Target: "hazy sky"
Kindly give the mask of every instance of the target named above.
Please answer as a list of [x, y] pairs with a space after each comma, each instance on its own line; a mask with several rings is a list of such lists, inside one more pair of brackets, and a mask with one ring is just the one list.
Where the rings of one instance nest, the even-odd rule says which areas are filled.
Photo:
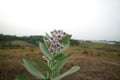
[[95, 40], [115, 40], [120, 41], [120, 0], [0, 0], [0, 33], [6, 34], [19, 35], [17, 36], [30, 35], [44, 35], [46, 31], [48, 33], [54, 29], [61, 29], [68, 33], [72, 34], [72, 37], [76, 39]]

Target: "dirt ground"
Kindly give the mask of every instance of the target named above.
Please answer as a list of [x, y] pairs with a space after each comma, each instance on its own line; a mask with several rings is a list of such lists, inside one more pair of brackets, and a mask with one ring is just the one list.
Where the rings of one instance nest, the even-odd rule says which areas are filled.
[[[72, 66], [76, 65], [80, 66], [81, 69], [79, 71], [64, 78], [63, 80], [120, 80], [120, 57], [116, 57], [112, 56], [114, 57], [97, 56], [93, 56], [85, 54], [79, 53], [77, 53], [75, 54], [69, 58], [68, 62], [67, 63], [62, 70], [62, 72], [64, 72], [71, 68]], [[41, 58], [39, 55], [40, 54], [36, 54], [35, 53], [33, 49], [32, 52], [33, 53], [35, 54], [32, 54], [27, 54], [27, 53], [21, 56], [21, 54], [17, 55], [13, 54], [15, 55], [1, 54], [0, 57], [0, 80], [15, 80], [15, 77], [19, 75], [26, 74], [29, 76], [31, 76], [25, 69], [21, 64], [21, 60], [23, 57], [26, 58], [30, 59], [32, 57], [38, 56], [36, 57]], [[31, 50], [25, 50], [29, 52]], [[30, 80], [37, 80], [33, 78], [33, 79]], [[18, 52], [20, 52], [19, 50]]]
[[82, 55], [84, 54], [78, 54], [73, 56], [68, 60], [68, 64], [65, 66], [64, 70], [65, 69], [72, 67], [73, 65], [77, 65], [80, 66], [81, 69], [77, 72], [76, 73], [66, 77], [67, 78], [62, 79], [65, 80], [120, 80], [120, 58], [118, 57], [119, 58], [114, 57], [110, 57], [96, 56]]

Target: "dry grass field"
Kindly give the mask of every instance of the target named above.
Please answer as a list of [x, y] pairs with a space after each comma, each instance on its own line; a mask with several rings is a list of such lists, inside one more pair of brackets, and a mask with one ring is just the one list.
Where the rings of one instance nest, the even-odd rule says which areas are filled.
[[[80, 66], [81, 69], [79, 71], [64, 78], [63, 80], [120, 80], [120, 46], [112, 45], [103, 44], [89, 43], [81, 43], [80, 46], [73, 46], [69, 47], [65, 53], [68, 54], [66, 53], [74, 52], [74, 54], [69, 58], [67, 63], [62, 70], [61, 73], [67, 70], [73, 66], [73, 65], [77, 65]], [[42, 59], [42, 53], [41, 53], [39, 48], [30, 47], [26, 47], [24, 48], [6, 49], [0, 49], [0, 80], [15, 80], [15, 77], [19, 75], [23, 75], [24, 74], [30, 76], [32, 80], [37, 80], [33, 78], [35, 77], [31, 77], [32, 76], [25, 70], [26, 69], [22, 66], [21, 61], [23, 58], [31, 60], [32, 58], [36, 57], [40, 59]], [[14, 44], [18, 43], [16, 42], [12, 43]]]

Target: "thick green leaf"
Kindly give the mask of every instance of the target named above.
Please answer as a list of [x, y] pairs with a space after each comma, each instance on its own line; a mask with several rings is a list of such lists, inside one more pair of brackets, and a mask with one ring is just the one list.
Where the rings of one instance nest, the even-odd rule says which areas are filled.
[[62, 40], [63, 43], [66, 43], [67, 41], [71, 41], [70, 40], [72, 36], [73, 35], [66, 35]]
[[53, 66], [53, 70], [58, 70], [62, 69], [62, 68], [65, 64], [67, 62], [67, 58], [62, 59], [57, 61], [56, 62]]
[[50, 37], [48, 33], [46, 33], [46, 36], [49, 40]]
[[62, 69], [62, 68], [65, 64], [68, 58], [69, 57], [74, 53], [71, 53], [67, 55], [65, 55], [61, 53], [62, 54], [58, 54], [57, 57], [56, 55], [54, 59], [57, 61], [53, 64], [53, 70], [58, 70]]
[[23, 59], [23, 64], [25, 68], [26, 68], [29, 73], [30, 73], [35, 77], [39, 79], [45, 79], [44, 75], [35, 67], [32, 63], [27, 60]]
[[60, 76], [60, 70], [53, 70], [52, 73], [52, 78], [54, 78], [58, 76]]
[[14, 80], [31, 80], [26, 76], [25, 76], [21, 75], [23, 76], [19, 76]]
[[59, 60], [65, 56], [63, 53], [61, 53], [57, 54], [54, 58], [54, 60]]
[[59, 42], [63, 43], [64, 48], [60, 51], [63, 52], [70, 46], [70, 39], [72, 35], [67, 35]]
[[54, 58], [55, 61], [53, 65], [52, 63], [53, 69], [52, 74], [52, 78], [54, 78], [60, 75], [60, 69], [64, 66], [65, 62], [66, 62], [64, 58], [65, 56], [66, 55], [62, 53], [58, 53], [60, 54], [57, 54]]
[[61, 75], [53, 79], [54, 80], [58, 80], [64, 78], [65, 76], [69, 76], [68, 75], [73, 73], [79, 70], [81, 68], [78, 66], [73, 66], [72, 68]]
[[64, 59], [64, 60], [58, 62], [58, 61], [53, 64], [52, 65], [52, 78], [54, 78], [60, 75], [60, 71], [65, 64], [67, 60]]
[[39, 45], [41, 50], [45, 57], [49, 60], [51, 60], [51, 58], [52, 58], [50, 53], [48, 49], [44, 43], [40, 42]]
[[64, 48], [60, 50], [62, 51], [60, 52], [64, 52], [70, 45], [70, 41], [65, 41], [67, 42], [63, 44]]
[[47, 66], [47, 64], [42, 61], [35, 58], [34, 57], [33, 61], [36, 62], [37, 65], [41, 68], [46, 71], [51, 72], [51, 68], [50, 70], [49, 66]]
[[74, 54], [72, 53], [70, 53], [63, 58], [67, 58], [71, 56], [72, 55]]
[[59, 61], [69, 57], [74, 53], [71, 53], [66, 55], [62, 53], [58, 54], [54, 57], [54, 59], [55, 61]]

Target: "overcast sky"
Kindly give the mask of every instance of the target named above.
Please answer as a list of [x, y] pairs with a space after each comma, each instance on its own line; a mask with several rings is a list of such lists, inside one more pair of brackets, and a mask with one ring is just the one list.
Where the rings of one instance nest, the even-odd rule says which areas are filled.
[[120, 0], [0, 0], [0, 33], [6, 34], [19, 35], [17, 36], [36, 35], [44, 35], [46, 31], [47, 32], [49, 33], [51, 31], [55, 29], [61, 29], [66, 32], [72, 34], [72, 38], [78, 39], [91, 40], [115, 40], [120, 41]]

